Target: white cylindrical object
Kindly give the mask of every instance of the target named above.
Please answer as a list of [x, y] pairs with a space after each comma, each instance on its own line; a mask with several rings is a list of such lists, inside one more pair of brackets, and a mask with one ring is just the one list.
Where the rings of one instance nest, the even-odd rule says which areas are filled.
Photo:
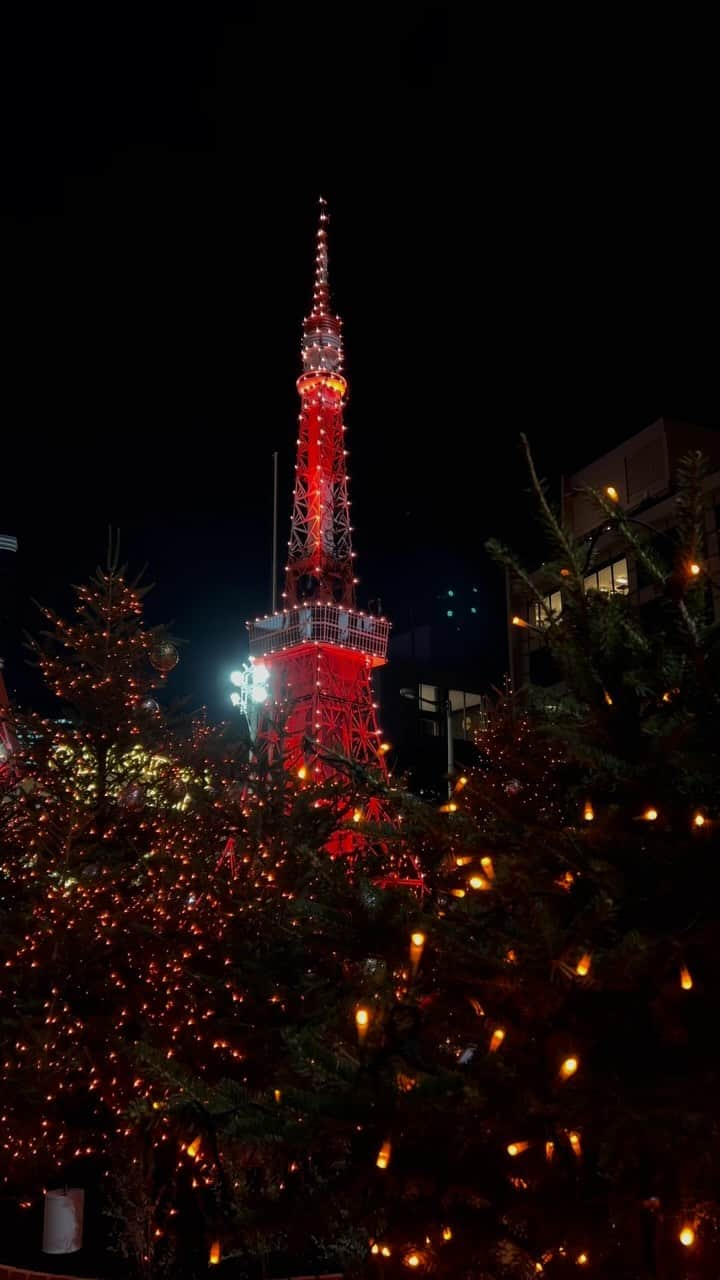
[[43, 1236], [42, 1251], [51, 1254], [63, 1254], [77, 1252], [82, 1246], [84, 1203], [84, 1189], [68, 1188], [45, 1192]]

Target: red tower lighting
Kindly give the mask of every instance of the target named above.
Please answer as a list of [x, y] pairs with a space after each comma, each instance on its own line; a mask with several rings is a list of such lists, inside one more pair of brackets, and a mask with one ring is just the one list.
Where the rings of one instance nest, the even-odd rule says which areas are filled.
[[291, 532], [282, 611], [248, 623], [251, 660], [260, 660], [268, 669], [269, 698], [258, 731], [268, 760], [279, 752], [287, 770], [302, 770], [302, 776], [325, 778], [334, 774], [333, 756], [385, 770], [372, 684], [372, 670], [386, 661], [389, 621], [357, 610], [343, 420], [347, 383], [343, 373], [342, 324], [331, 308], [328, 279], [327, 206], [321, 198], [312, 308], [303, 323], [302, 354], [303, 370], [297, 384], [301, 404]]

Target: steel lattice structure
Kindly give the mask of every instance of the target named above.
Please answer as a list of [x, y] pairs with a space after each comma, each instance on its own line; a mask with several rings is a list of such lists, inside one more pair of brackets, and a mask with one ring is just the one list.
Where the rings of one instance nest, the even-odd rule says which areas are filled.
[[343, 413], [348, 386], [344, 375], [341, 319], [331, 311], [328, 277], [327, 210], [321, 199], [312, 308], [303, 323], [302, 354], [303, 371], [297, 383], [301, 403], [293, 507], [283, 611], [248, 623], [251, 658], [268, 667], [270, 696], [258, 732], [268, 761], [280, 754], [286, 767], [323, 778], [334, 774], [332, 756], [385, 770], [372, 683], [372, 670], [386, 661], [389, 627], [387, 620], [356, 610], [355, 587]]

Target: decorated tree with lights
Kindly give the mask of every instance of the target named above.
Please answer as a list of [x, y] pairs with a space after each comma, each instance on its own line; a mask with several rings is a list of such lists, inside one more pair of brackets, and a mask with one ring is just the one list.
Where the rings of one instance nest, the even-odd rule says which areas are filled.
[[[563, 677], [550, 708], [501, 708], [478, 770], [458, 780], [453, 798], [437, 812], [355, 765], [320, 784], [276, 766], [254, 776], [204, 734], [182, 766], [183, 795], [170, 786], [182, 741], [165, 742], [169, 782], [128, 808], [114, 782], [84, 798], [73, 771], [47, 754], [31, 787], [14, 790], [3, 842], [5, 933], [1, 1017], [14, 1028], [4, 1066], [5, 1142], [14, 1167], [53, 1162], [62, 1179], [107, 1173], [126, 1224], [124, 1247], [136, 1274], [201, 1276], [215, 1264], [250, 1278], [322, 1269], [387, 1280], [415, 1273], [464, 1280], [591, 1275], [626, 1280], [714, 1276], [718, 1270], [714, 1029], [718, 1007], [718, 638], [709, 615], [701, 529], [701, 465], [692, 458], [680, 478], [678, 542], [667, 565], [649, 551], [611, 495], [595, 495], [603, 514], [656, 583], [658, 604], [650, 626], [630, 598], [586, 591], [589, 546], [575, 544], [536, 485], [553, 554], [539, 583], [496, 546], [542, 608], [548, 591], [562, 589], [564, 610], [541, 630]], [[388, 880], [386, 866], [408, 855], [424, 869], [423, 888], [414, 892]], [[62, 842], [71, 812], [77, 815], [67, 863]], [[352, 857], [328, 858], [327, 847], [353, 848]], [[388, 823], [372, 824], [378, 798]], [[351, 825], [353, 843], [334, 838]]]
[[[293, 833], [274, 869], [273, 890], [252, 905], [260, 937], [254, 961], [240, 937], [228, 945], [228, 971], [247, 1003], [243, 1070], [216, 1080], [155, 1059], [151, 1067], [173, 1113], [173, 1094], [196, 1109], [202, 1159], [225, 1168], [228, 1195], [215, 1227], [222, 1256], [241, 1257], [250, 1275], [261, 1258], [288, 1270], [288, 1259], [341, 1268], [347, 1276], [431, 1275], [496, 1279], [504, 1276], [705, 1277], [718, 1272], [714, 1039], [718, 1002], [717, 913], [718, 649], [709, 611], [699, 530], [702, 499], [700, 462], [692, 458], [679, 482], [679, 539], [671, 563], [660, 564], [609, 495], [595, 494], [601, 510], [656, 582], [659, 605], [649, 626], [631, 599], [585, 591], [589, 547], [574, 543], [537, 487], [541, 511], [557, 554], [537, 584], [501, 548], [493, 547], [543, 603], [548, 590], [563, 589], [563, 613], [542, 630], [564, 680], [550, 711], [526, 711], [529, 739], [550, 754], [558, 804], [552, 814], [503, 781], [520, 775], [504, 758], [497, 778], [487, 766], [463, 781], [439, 814], [396, 794], [403, 836], [426, 866], [425, 891], [418, 896], [382, 886], [360, 858], [350, 867], [324, 858], [319, 824], [332, 821], [332, 811], [316, 801], [295, 813]], [[259, 1063], [253, 1035], [268, 1045], [262, 995], [277, 1019], [274, 1047]]]
[[[229, 751], [222, 735], [201, 721], [168, 716], [153, 695], [177, 661], [177, 650], [162, 628], [148, 628], [143, 621], [143, 587], [129, 581], [114, 557], [87, 585], [77, 588], [77, 615], [71, 622], [44, 608], [45, 632], [31, 647], [44, 679], [58, 699], [57, 717], [19, 716], [13, 780], [0, 799], [0, 1018], [7, 1048], [2, 1061], [3, 1190], [30, 1207], [49, 1180], [95, 1182], [105, 1174], [117, 1181], [126, 1225], [123, 1241], [131, 1255], [141, 1235], [140, 1204], [153, 1253], [135, 1258], [146, 1274], [159, 1275], [162, 1235], [156, 1237], [158, 1197], [164, 1211], [175, 1168], [163, 1165], [144, 1119], [132, 1120], [133, 1110], [147, 1102], [146, 1085], [137, 1070], [135, 1046], [143, 1036], [172, 1054], [176, 1008], [193, 1025], [199, 999], [197, 985], [177, 980], [197, 944], [194, 881], [217, 863], [242, 800], [243, 766]], [[132, 1145], [137, 1155], [128, 1162], [122, 1150]], [[173, 1000], [167, 999], [170, 984], [179, 988]]]

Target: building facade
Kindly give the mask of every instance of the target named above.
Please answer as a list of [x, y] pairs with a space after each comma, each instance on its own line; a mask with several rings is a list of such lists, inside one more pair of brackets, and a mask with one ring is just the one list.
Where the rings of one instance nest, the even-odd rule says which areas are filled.
[[[712, 583], [720, 581], [720, 431], [662, 418], [562, 481], [561, 503], [565, 521], [578, 539], [585, 539], [593, 551], [593, 568], [586, 578], [586, 589], [629, 595], [643, 611], [651, 611], [658, 597], [657, 588], [645, 577], [642, 566], [626, 553], [616, 530], [584, 491], [614, 488], [620, 506], [631, 520], [639, 536], [656, 550], [661, 559], [671, 556], [676, 525], [675, 495], [678, 464], [692, 451], [700, 450], [708, 460], [709, 470], [704, 482], [704, 560], [714, 616], [720, 620], [720, 590]], [[530, 625], [510, 628], [510, 666], [514, 687], [551, 686], [558, 678], [542, 637], [545, 613], [516, 586], [512, 586], [508, 603], [509, 613]], [[562, 614], [562, 591], [556, 591], [544, 601], [556, 618]]]

